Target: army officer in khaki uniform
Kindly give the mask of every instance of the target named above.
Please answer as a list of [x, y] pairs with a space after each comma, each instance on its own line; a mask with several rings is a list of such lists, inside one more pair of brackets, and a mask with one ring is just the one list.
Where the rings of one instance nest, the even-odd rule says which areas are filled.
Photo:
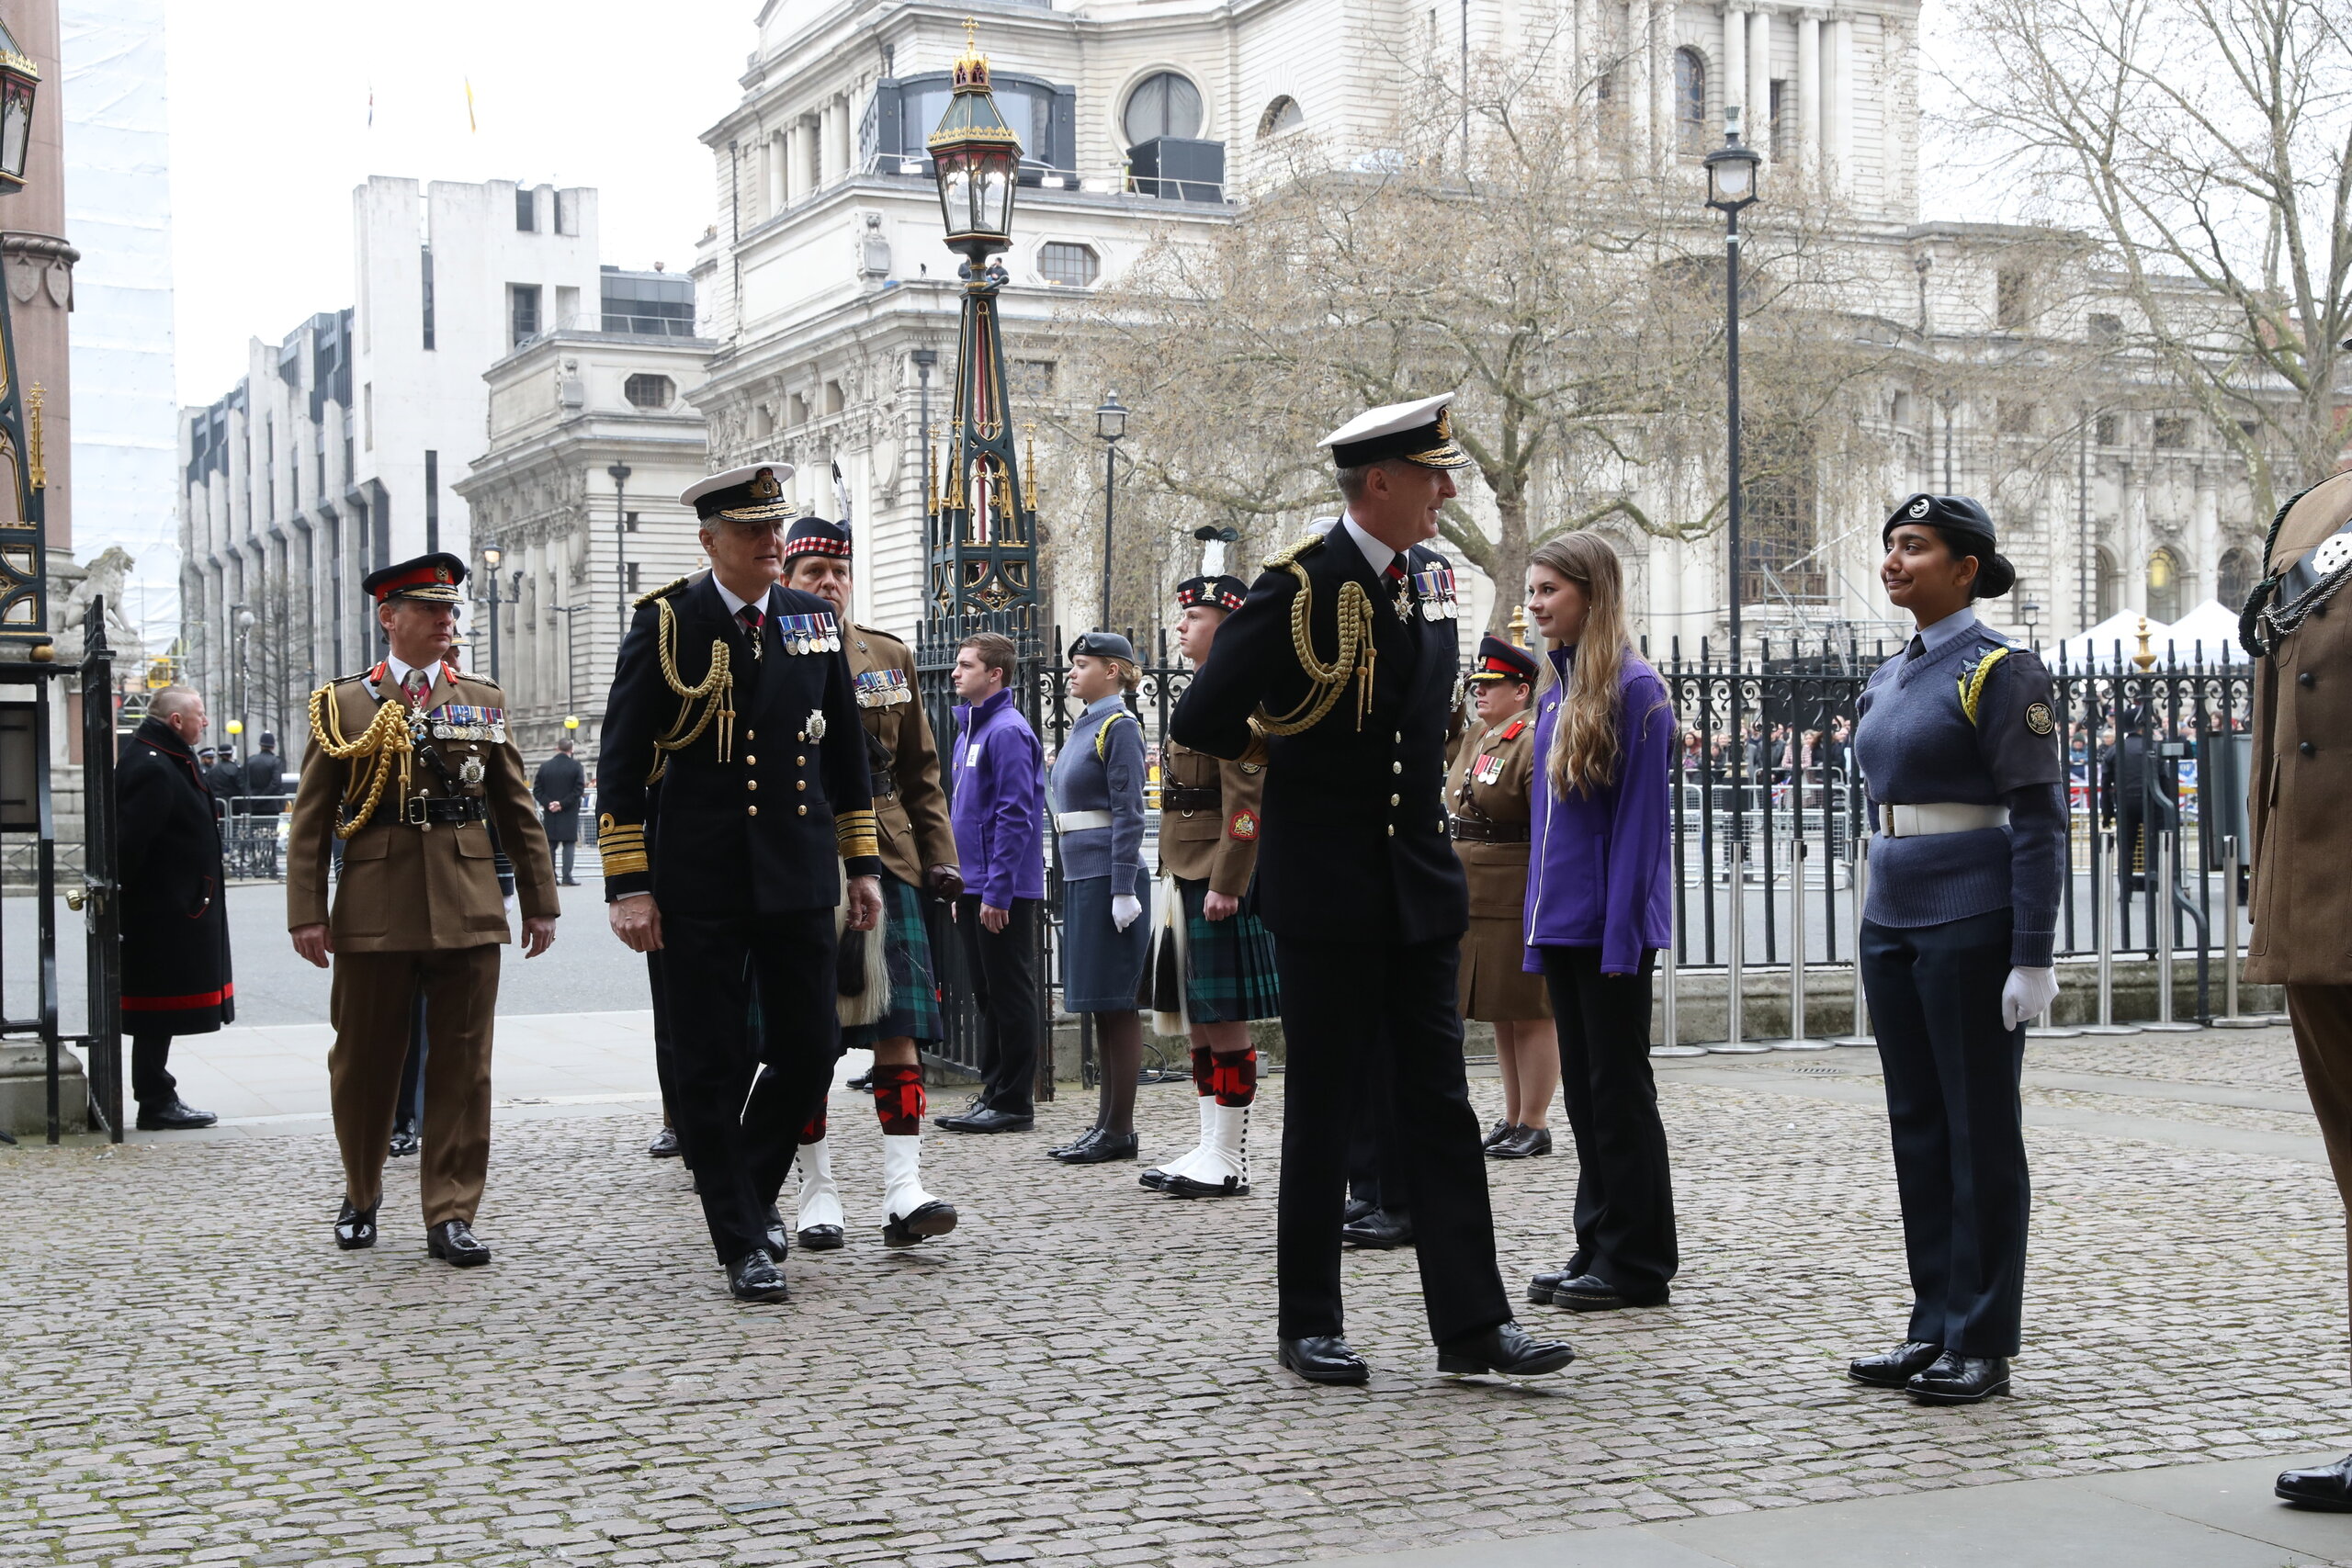
[[[2352, 1209], [2352, 884], [2343, 874], [2352, 843], [2344, 801], [2352, 790], [2352, 596], [2341, 592], [2352, 577], [2352, 473], [2340, 473], [2309, 489], [2283, 507], [2272, 525], [2263, 580], [2247, 604], [2241, 637], [2256, 662], [2250, 811], [2253, 858], [2250, 908], [2254, 930], [2245, 972], [2249, 982], [2283, 984], [2301, 1064], [2340, 1193]], [[2334, 1511], [2352, 1511], [2352, 1457], [2335, 1464], [2278, 1476], [2276, 1495], [2294, 1504]]]
[[1525, 973], [1524, 901], [1529, 870], [1532, 722], [1528, 711], [1537, 668], [1528, 651], [1490, 634], [1482, 638], [1477, 663], [1469, 676], [1476, 714], [1457, 745], [1446, 784], [1449, 833], [1469, 885], [1470, 925], [1461, 949], [1458, 991], [1463, 1017], [1493, 1024], [1505, 1102], [1503, 1117], [1487, 1133], [1484, 1146], [1492, 1158], [1526, 1158], [1551, 1153], [1548, 1111], [1561, 1074], [1557, 1042], [1543, 976]]
[[[501, 689], [448, 663], [466, 569], [454, 556], [438, 553], [378, 570], [364, 580], [390, 648], [383, 662], [311, 693], [311, 732], [291, 817], [287, 885], [290, 934], [298, 953], [323, 968], [333, 960], [330, 1098], [346, 1179], [334, 1237], [345, 1250], [370, 1247], [415, 998], [424, 996], [431, 1066], [426, 1075], [420, 1186], [429, 1254], [460, 1267], [487, 1263], [491, 1252], [470, 1231], [483, 1188], [490, 1139], [492, 1032], [502, 946], [511, 936], [495, 866], [492, 828], [514, 865], [528, 958], [551, 943], [560, 909], [548, 851], [518, 751], [507, 736]], [[334, 840], [344, 840], [341, 875], [330, 912], [326, 884]]]

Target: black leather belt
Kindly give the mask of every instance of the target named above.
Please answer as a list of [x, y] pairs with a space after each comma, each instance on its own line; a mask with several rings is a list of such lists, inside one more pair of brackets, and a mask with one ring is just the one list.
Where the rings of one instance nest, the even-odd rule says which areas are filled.
[[413, 797], [406, 801], [402, 819], [408, 825], [421, 827], [460, 824], [487, 820], [486, 800], [477, 797]]
[[1191, 811], [1216, 810], [1222, 807], [1222, 788], [1164, 785], [1161, 792], [1162, 810]]
[[870, 793], [876, 800], [894, 798], [898, 792], [898, 787], [894, 773], [870, 773]]
[[1449, 836], [1457, 840], [1498, 843], [1517, 843], [1529, 841], [1531, 838], [1530, 825], [1521, 823], [1500, 823], [1488, 820], [1476, 820], [1450, 815], [1448, 823]]

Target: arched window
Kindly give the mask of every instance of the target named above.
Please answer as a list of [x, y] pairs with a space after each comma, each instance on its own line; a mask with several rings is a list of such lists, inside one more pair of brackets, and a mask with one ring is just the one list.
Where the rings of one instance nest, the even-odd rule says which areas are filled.
[[2095, 622], [2103, 622], [2119, 612], [2121, 606], [2122, 574], [2120, 566], [2113, 553], [2104, 545], [2096, 547], [2097, 574]]
[[1702, 156], [1706, 151], [1706, 64], [1698, 51], [1685, 46], [1676, 51], [1674, 61], [1674, 98], [1679, 152], [1685, 156]]
[[2182, 612], [2180, 563], [2168, 548], [2159, 547], [2149, 556], [2146, 570], [2146, 615], [2153, 620], [2169, 623], [2178, 619]]
[[1160, 137], [1195, 138], [1202, 128], [1203, 105], [1198, 88], [1186, 77], [1172, 72], [1159, 72], [1148, 77], [1136, 87], [1127, 99], [1122, 122], [1126, 142], [1131, 146]]
[[1304, 124], [1303, 112], [1295, 99], [1287, 96], [1281, 96], [1273, 99], [1267, 107], [1259, 122], [1258, 137], [1261, 140], [1297, 129]]
[[2233, 547], [2223, 552], [2218, 562], [2216, 597], [2224, 607], [2233, 612], [2241, 609], [2256, 578], [2254, 556], [2242, 547]]

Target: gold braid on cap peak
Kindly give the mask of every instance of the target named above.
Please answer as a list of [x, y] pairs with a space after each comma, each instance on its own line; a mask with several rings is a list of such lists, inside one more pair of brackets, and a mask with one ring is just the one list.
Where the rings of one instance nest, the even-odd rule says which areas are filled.
[[355, 739], [345, 737], [333, 682], [316, 688], [308, 698], [311, 739], [332, 760], [366, 762], [347, 771], [335, 837], [347, 841], [369, 822], [392, 775], [398, 774], [397, 798], [405, 798], [411, 784], [412, 741], [407, 706], [397, 698], [383, 700], [368, 727]]
[[655, 640], [661, 671], [671, 691], [683, 700], [679, 715], [668, 733], [653, 742], [660, 758], [645, 781], [649, 785], [659, 780], [666, 770], [667, 754], [690, 747], [717, 719], [717, 760], [721, 762], [731, 761], [731, 739], [734, 717], [730, 655], [723, 639], [714, 638], [707, 674], [699, 684], [688, 685], [679, 674], [675, 661], [676, 615], [670, 600], [657, 600], [659, 623]]

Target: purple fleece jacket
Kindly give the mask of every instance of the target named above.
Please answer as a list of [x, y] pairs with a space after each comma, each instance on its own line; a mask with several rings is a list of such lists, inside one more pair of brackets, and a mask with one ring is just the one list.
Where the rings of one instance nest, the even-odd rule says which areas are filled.
[[990, 908], [1010, 908], [1014, 899], [1044, 897], [1042, 747], [1007, 689], [976, 705], [963, 704], [955, 709], [957, 731], [950, 760], [950, 808], [961, 868], [969, 890]]
[[1671, 938], [1670, 766], [1677, 725], [1663, 682], [1651, 667], [1629, 651], [1623, 660], [1619, 765], [1614, 784], [1600, 790], [1556, 797], [1548, 781], [1547, 762], [1573, 649], [1558, 649], [1548, 654], [1557, 678], [1539, 699], [1532, 743], [1535, 771], [1524, 928], [1528, 972], [1541, 972], [1536, 947], [1600, 947], [1603, 974], [1636, 974], [1645, 949], [1663, 949]]

